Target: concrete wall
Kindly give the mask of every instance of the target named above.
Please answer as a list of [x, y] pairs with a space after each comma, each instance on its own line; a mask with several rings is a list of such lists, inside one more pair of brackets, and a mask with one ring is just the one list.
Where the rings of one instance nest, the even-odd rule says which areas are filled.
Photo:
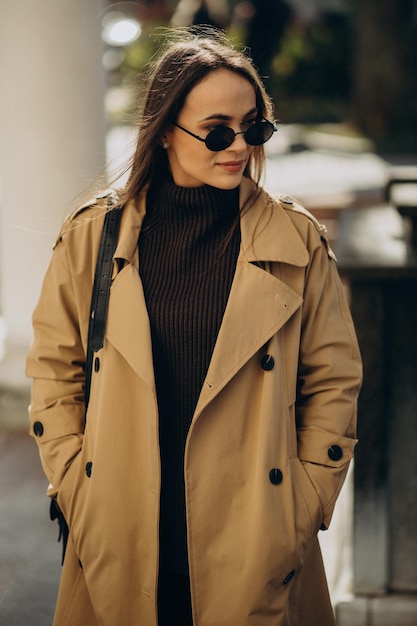
[[102, 171], [105, 157], [104, 76], [101, 60], [102, 51], [100, 33], [105, 0], [42, 0], [26, 0], [22, 2], [3, 1], [0, 5], [0, 301], [1, 318], [7, 334], [5, 340], [6, 353], [15, 350], [25, 351], [31, 339], [31, 314], [36, 302], [55, 236], [63, 218], [72, 206], [74, 197]]

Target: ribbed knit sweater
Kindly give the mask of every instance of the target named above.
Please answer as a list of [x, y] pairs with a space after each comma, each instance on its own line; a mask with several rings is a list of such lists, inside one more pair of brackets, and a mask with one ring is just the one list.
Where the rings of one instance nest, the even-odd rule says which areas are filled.
[[184, 472], [184, 453], [187, 434], [213, 351], [232, 283], [240, 244], [238, 190], [222, 190], [208, 186], [193, 188], [177, 187], [170, 178], [150, 188], [147, 199], [147, 212], [139, 239], [139, 267], [150, 321], [159, 416], [159, 434], [162, 474], [160, 532], [160, 568], [169, 571], [186, 573], [188, 568], [186, 530]]

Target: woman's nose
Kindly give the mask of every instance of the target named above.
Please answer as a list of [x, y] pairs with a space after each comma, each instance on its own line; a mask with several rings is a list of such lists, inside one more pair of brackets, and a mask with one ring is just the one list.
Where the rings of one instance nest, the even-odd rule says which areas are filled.
[[235, 132], [235, 136], [233, 141], [231, 145], [230, 144], [229, 149], [238, 150], [246, 150], [246, 149], [248, 145], [245, 139], [244, 134], [246, 131], [237, 131], [239, 132]]

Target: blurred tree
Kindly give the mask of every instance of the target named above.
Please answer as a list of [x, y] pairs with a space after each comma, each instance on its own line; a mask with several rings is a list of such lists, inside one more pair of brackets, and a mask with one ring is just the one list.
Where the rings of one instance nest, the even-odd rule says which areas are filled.
[[412, 0], [354, 0], [355, 30], [352, 101], [353, 116], [360, 129], [374, 140], [381, 149], [390, 150], [417, 151], [417, 3]]
[[292, 11], [285, 0], [252, 0], [250, 4], [253, 8], [252, 16], [248, 23], [247, 28], [246, 44], [250, 50], [251, 55], [258, 70], [262, 77], [267, 81], [271, 74], [272, 69], [271, 65], [274, 58], [280, 51], [282, 38], [292, 18]]
[[223, 29], [227, 28], [230, 19], [229, 8], [229, 2], [226, 0], [180, 0], [172, 17], [171, 22], [173, 26], [185, 26], [203, 24], [214, 26]]
[[289, 22], [282, 39], [280, 52], [272, 59], [270, 89], [276, 103], [280, 117], [288, 122], [314, 123], [342, 121], [348, 115], [351, 89], [352, 15], [348, 6], [319, 11], [314, 20], [308, 21], [299, 18], [297, 14]]

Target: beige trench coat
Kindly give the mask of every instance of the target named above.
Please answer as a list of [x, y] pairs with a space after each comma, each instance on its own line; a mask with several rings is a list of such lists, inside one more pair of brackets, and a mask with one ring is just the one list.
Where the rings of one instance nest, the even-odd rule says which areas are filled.
[[[264, 192], [241, 218], [242, 243], [235, 276], [219, 335], [188, 435], [184, 461], [192, 605], [195, 626], [330, 626], [333, 620], [317, 539], [318, 528], [328, 526], [355, 446], [356, 403], [361, 377], [361, 364], [352, 322], [330, 250], [319, 234], [318, 226], [295, 203], [272, 201]], [[63, 569], [55, 620], [56, 626], [155, 626], [158, 567], [158, 531], [160, 470], [157, 409], [149, 322], [139, 274], [137, 242], [145, 210], [145, 200], [125, 206], [116, 253], [104, 347], [96, 354], [87, 422], [84, 430], [83, 383], [88, 317], [95, 261], [103, 220], [104, 204], [85, 210], [68, 220], [60, 233], [33, 318], [34, 340], [28, 356], [27, 374], [34, 379], [30, 411], [31, 431], [39, 446], [43, 468], [50, 482], [49, 496], [56, 497], [71, 530]], [[246, 179], [241, 184], [241, 203], [253, 189]]]

